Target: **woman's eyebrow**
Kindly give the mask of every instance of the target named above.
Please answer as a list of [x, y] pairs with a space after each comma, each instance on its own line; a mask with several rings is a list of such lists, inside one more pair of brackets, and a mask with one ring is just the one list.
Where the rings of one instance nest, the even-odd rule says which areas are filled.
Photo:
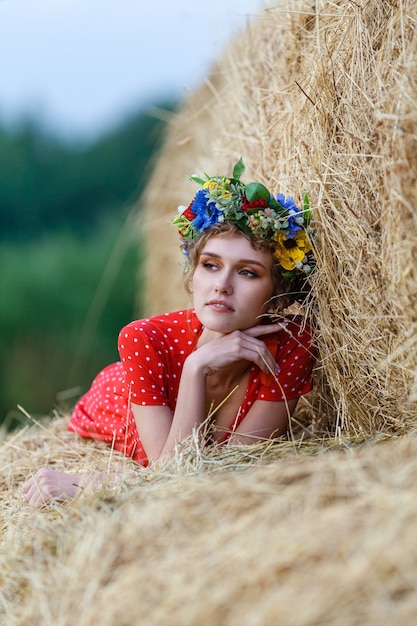
[[[251, 259], [240, 259], [236, 262], [239, 264], [249, 264], [258, 266], [266, 270], [266, 266], [264, 264], [257, 260]], [[219, 259], [223, 258], [218, 254], [213, 252], [207, 251], [203, 251], [200, 256], [208, 256], [214, 258]]]

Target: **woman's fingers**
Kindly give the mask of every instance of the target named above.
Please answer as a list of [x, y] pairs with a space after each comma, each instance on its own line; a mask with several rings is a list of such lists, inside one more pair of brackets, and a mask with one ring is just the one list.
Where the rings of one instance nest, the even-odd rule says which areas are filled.
[[279, 372], [279, 369], [274, 358], [262, 340], [257, 338], [274, 333], [280, 330], [286, 330], [289, 322], [284, 322], [265, 324], [260, 324], [243, 331], [247, 336], [255, 339], [259, 342], [256, 348], [259, 352], [260, 357], [262, 361], [262, 365], [257, 362], [263, 371], [269, 372], [275, 375]]
[[245, 331], [235, 331], [209, 343], [202, 347], [207, 354], [206, 359], [208, 370], [212, 373], [229, 364], [240, 360], [244, 360], [255, 363], [262, 370], [266, 372], [275, 371], [275, 360], [263, 341], [250, 335]]
[[23, 488], [25, 495], [26, 501], [33, 506], [37, 507], [41, 507], [52, 499], [62, 501], [75, 496], [77, 489], [77, 477], [72, 475], [57, 471], [46, 467], [38, 470], [34, 476], [24, 483]]
[[274, 333], [284, 329], [288, 326], [288, 322], [280, 322], [282, 323], [260, 324], [252, 327], [243, 331], [246, 335], [253, 337], [259, 337], [265, 335]]
[[263, 341], [252, 337], [247, 337], [247, 348], [252, 352], [252, 358], [247, 359], [258, 365], [262, 371], [269, 372], [275, 372], [276, 365], [275, 360], [271, 353]]
[[31, 479], [24, 484], [25, 498], [27, 503], [34, 507], [39, 508], [43, 506], [48, 500], [43, 493], [41, 488], [39, 484], [36, 480]]
[[276, 365], [275, 360], [261, 337], [278, 331], [284, 328], [286, 323], [261, 324], [242, 331], [236, 330], [227, 334], [223, 334], [206, 331], [202, 341], [200, 337], [198, 349], [187, 358], [190, 359], [205, 371], [206, 375], [211, 375], [224, 367], [240, 360], [246, 360], [256, 364], [263, 372], [276, 373]]

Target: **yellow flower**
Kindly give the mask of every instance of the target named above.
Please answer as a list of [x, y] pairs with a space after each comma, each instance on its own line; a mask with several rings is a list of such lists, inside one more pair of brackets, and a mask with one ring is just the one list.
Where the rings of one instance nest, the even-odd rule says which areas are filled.
[[283, 231], [279, 231], [275, 237], [278, 244], [278, 246], [275, 252], [275, 256], [283, 268], [288, 271], [291, 271], [295, 268], [296, 264], [302, 262], [306, 254], [312, 250], [311, 244], [305, 230], [300, 230], [297, 234], [295, 238], [291, 238], [287, 239]]
[[213, 179], [209, 180], [203, 185], [202, 189], [209, 189], [210, 194], [212, 194], [225, 199], [230, 197], [231, 193], [227, 190], [225, 186], [230, 184], [230, 180], [226, 178], [222, 178], [220, 181]]

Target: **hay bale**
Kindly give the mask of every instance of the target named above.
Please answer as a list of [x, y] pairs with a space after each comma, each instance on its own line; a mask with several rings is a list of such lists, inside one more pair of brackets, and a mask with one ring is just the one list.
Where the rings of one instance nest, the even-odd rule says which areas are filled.
[[321, 372], [316, 389], [313, 420], [316, 431], [355, 433], [399, 432], [414, 426], [417, 420], [416, 273], [413, 261], [416, 253], [416, 171], [417, 137], [416, 28], [417, 0], [318, 1], [313, 7], [311, 2], [292, 0], [270, 5], [226, 50], [204, 86], [189, 97], [182, 111], [174, 119], [145, 199], [149, 253], [146, 270], [148, 289], [147, 309], [150, 314], [187, 305], [175, 259], [176, 233], [166, 225], [177, 205], [187, 203], [194, 193], [194, 185], [186, 180], [185, 173], [226, 173], [242, 154], [247, 166], [246, 180], [258, 179], [270, 188], [300, 198], [307, 191], [315, 212], [317, 271], [313, 284]]
[[265, 444], [239, 449], [200, 449], [191, 442], [172, 462], [154, 472], [139, 467], [136, 477], [92, 495], [85, 492], [68, 505], [51, 505], [40, 512], [23, 504], [20, 482], [48, 456], [71, 471], [89, 471], [93, 465], [114, 470], [132, 469], [127, 460], [103, 447], [84, 441], [65, 431], [66, 419], [59, 418], [44, 430], [22, 430], [5, 440], [0, 448], [1, 477], [0, 622], [12, 626], [95, 626], [186, 624], [204, 626], [238, 626], [289, 624], [305, 626], [328, 624], [336, 626], [414, 624], [417, 607], [416, 584], [416, 519], [417, 437], [394, 438], [356, 445], [331, 441], [275, 445]]
[[[414, 434], [376, 438], [376, 430], [404, 431], [415, 426], [417, 393], [415, 343], [416, 280], [413, 258], [415, 253], [416, 51], [415, 21], [417, 0], [317, 2], [315, 11], [306, 3], [293, 0], [269, 8], [227, 49], [211, 79], [191, 97], [173, 123], [147, 194], [149, 313], [186, 305], [178, 270], [172, 259], [177, 246], [176, 232], [167, 226], [176, 205], [185, 203], [195, 191], [183, 174], [196, 171], [225, 172], [243, 154], [249, 177], [297, 197], [308, 190], [316, 215], [318, 271], [312, 284], [322, 373], [313, 403], [314, 429], [348, 433], [348, 438], [260, 445], [241, 449], [200, 449], [193, 440], [167, 465], [154, 472], [140, 467], [136, 476], [93, 495], [86, 490], [70, 504], [35, 511], [24, 505], [20, 484], [47, 461], [58, 469], [86, 473], [96, 470], [127, 473], [134, 468], [128, 460], [91, 441], [83, 441], [65, 430], [65, 417], [40, 430], [23, 430], [7, 437], [0, 447], [1, 482], [0, 621], [9, 624], [108, 626], [124, 623], [224, 625], [277, 624], [414, 624], [416, 612], [416, 519], [417, 440]], [[371, 445], [352, 445], [368, 434], [374, 435]]]

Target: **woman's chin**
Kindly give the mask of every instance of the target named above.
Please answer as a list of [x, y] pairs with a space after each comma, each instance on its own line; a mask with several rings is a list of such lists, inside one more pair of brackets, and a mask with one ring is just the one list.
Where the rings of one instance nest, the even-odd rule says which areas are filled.
[[256, 324], [256, 320], [251, 323], [246, 320], [238, 319], [236, 315], [232, 313], [219, 313], [211, 312], [208, 314], [204, 314], [199, 318], [204, 327], [212, 331], [224, 334], [228, 334], [236, 330], [245, 330]]

